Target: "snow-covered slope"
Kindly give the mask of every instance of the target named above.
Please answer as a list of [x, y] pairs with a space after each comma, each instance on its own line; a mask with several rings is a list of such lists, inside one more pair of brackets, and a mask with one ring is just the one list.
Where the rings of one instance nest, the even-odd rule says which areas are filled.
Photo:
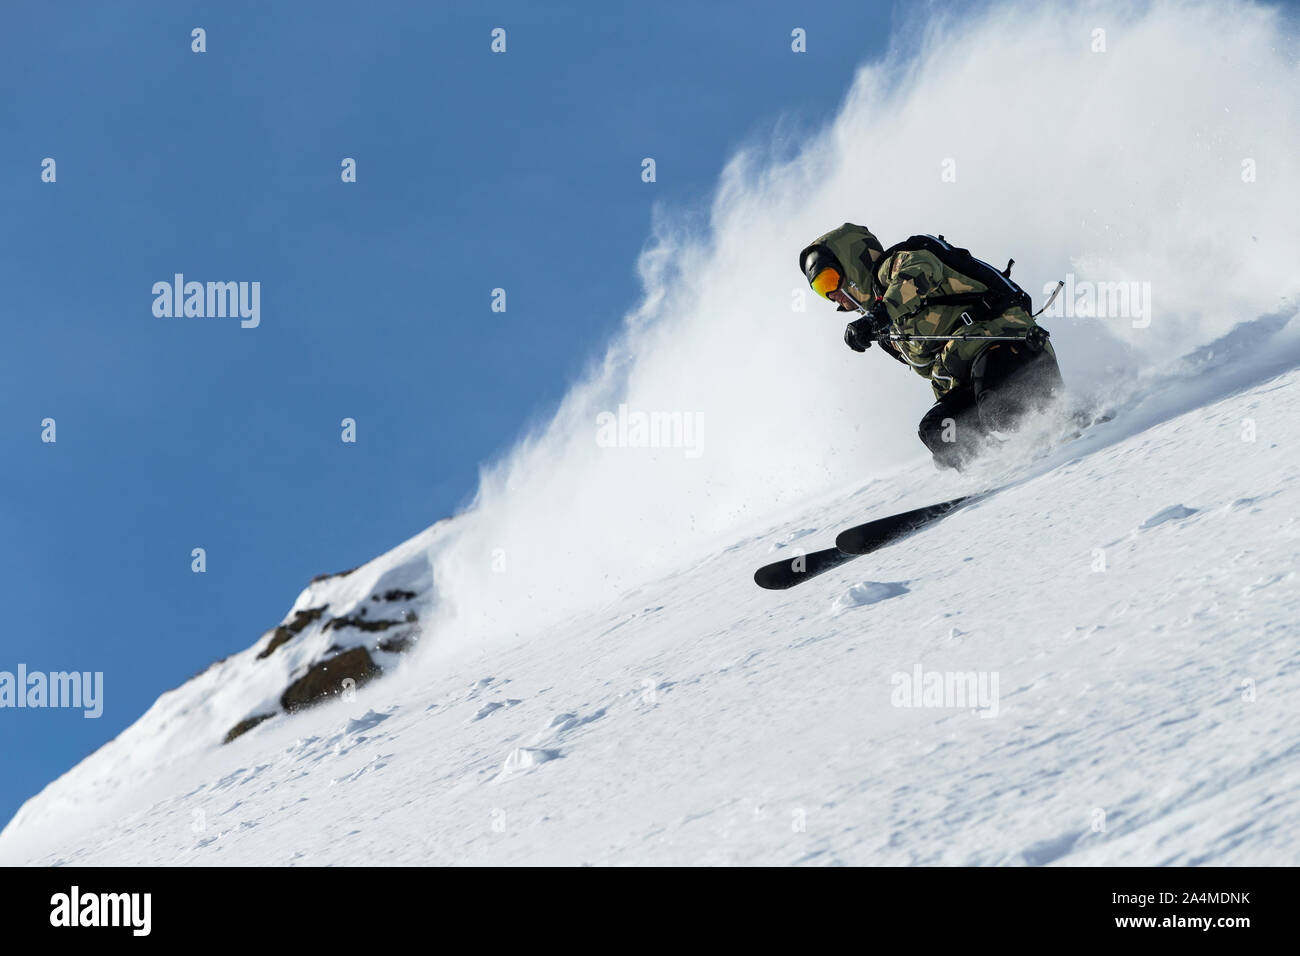
[[[168, 715], [151, 716], [34, 799], [0, 837], [0, 862], [217, 864], [360, 863], [1300, 863], [1300, 748], [1292, 726], [1299, 701], [1300, 458], [1293, 436], [1300, 413], [1300, 352], [1285, 338], [1271, 361], [1292, 369], [1274, 377], [1266, 365], [1163, 389], [1026, 471], [1018, 485], [899, 544], [788, 592], [758, 591], [749, 574], [795, 541], [817, 547], [847, 522], [961, 489], [919, 463], [748, 535], [606, 604], [514, 641], [418, 662], [339, 701], [259, 726], [228, 745], [162, 763], [127, 744], [158, 739]], [[901, 681], [921, 673], [973, 673], [987, 695], [967, 706], [900, 706]], [[373, 585], [430, 541], [416, 540], [360, 570]], [[1170, 404], [1208, 396], [1210, 403], [1170, 417]], [[1238, 389], [1242, 374], [1263, 379]]]
[[[447, 528], [442, 521], [389, 552], [355, 570], [314, 579], [297, 598], [281, 625], [266, 632], [252, 647], [217, 662], [176, 689], [163, 694], [139, 720], [59, 780], [39, 799], [26, 803], [9, 826], [36, 827], [129, 793], [143, 777], [202, 758], [202, 754], [270, 720], [285, 719], [298, 708], [340, 693], [346, 678], [362, 684], [394, 669], [422, 636], [416, 603], [427, 602], [430, 583], [429, 549]], [[360, 654], [365, 667], [341, 671], [337, 662], [347, 663]]]

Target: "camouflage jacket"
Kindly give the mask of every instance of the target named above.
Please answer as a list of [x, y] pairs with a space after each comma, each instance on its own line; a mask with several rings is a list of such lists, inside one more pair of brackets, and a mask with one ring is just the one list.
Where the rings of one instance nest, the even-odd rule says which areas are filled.
[[[1020, 335], [1037, 325], [1024, 307], [1014, 306], [968, 326], [962, 316], [968, 309], [960, 304], [929, 304], [929, 300], [964, 293], [986, 293], [990, 287], [977, 279], [954, 270], [930, 251], [919, 249], [884, 253], [875, 266], [885, 310], [891, 321], [891, 331], [900, 335], [931, 336], [960, 335]], [[971, 367], [975, 359], [990, 343], [973, 339], [942, 341], [891, 342], [892, 351], [919, 374], [930, 380], [935, 397], [941, 397], [953, 388], [969, 385]], [[1001, 343], [1013, 349], [1025, 347], [1012, 343]], [[1049, 341], [1046, 348], [1053, 352]]]
[[[890, 321], [890, 331], [899, 335], [1018, 335], [1037, 326], [1024, 305], [1014, 305], [968, 325], [962, 313], [981, 313], [965, 305], [942, 303], [943, 297], [989, 293], [989, 284], [953, 268], [928, 249], [905, 247], [917, 245], [912, 239], [885, 250], [869, 229], [847, 222], [816, 240], [812, 247], [823, 246], [842, 264], [845, 285], [857, 301], [868, 304], [878, 295]], [[885, 349], [930, 381], [936, 399], [953, 389], [969, 385], [972, 362], [990, 343], [969, 339], [945, 341], [891, 342]], [[985, 264], [980, 264], [989, 282], [1013, 286]], [[1010, 343], [1001, 343], [1013, 349], [1025, 347]], [[1045, 348], [1054, 356], [1050, 342]]]

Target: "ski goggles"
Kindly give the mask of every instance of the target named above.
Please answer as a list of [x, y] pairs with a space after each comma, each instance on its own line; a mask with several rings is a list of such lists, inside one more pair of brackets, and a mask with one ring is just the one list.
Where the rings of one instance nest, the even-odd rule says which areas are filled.
[[829, 297], [830, 293], [837, 291], [842, 283], [842, 277], [838, 270], [828, 266], [816, 274], [812, 279], [810, 284], [814, 291], [823, 297]]

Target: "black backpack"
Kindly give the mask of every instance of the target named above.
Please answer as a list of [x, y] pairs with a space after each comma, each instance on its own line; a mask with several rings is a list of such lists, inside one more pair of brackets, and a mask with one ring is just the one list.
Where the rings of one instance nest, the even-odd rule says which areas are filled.
[[[913, 314], [936, 305], [964, 305], [963, 319], [968, 324], [988, 320], [1018, 305], [1027, 312], [1032, 312], [1032, 297], [1008, 277], [1015, 260], [1010, 260], [1005, 270], [1000, 271], [988, 263], [974, 257], [968, 250], [949, 244], [943, 236], [915, 235], [886, 249], [877, 260], [877, 265], [882, 264], [897, 252], [924, 250], [930, 252], [946, 266], [986, 286], [988, 291], [931, 296], [924, 296]], [[881, 287], [875, 291], [878, 296], [884, 291], [873, 269], [872, 280]]]

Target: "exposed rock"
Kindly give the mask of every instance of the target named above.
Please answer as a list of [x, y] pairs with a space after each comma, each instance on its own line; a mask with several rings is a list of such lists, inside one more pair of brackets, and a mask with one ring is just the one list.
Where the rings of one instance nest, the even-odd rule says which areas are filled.
[[297, 611], [292, 620], [275, 628], [272, 637], [267, 646], [257, 655], [257, 659], [265, 659], [279, 647], [306, 628], [308, 624], [320, 618], [329, 605]]
[[281, 698], [281, 705], [287, 711], [292, 712], [337, 694], [342, 690], [344, 681], [351, 678], [358, 687], [383, 673], [364, 647], [354, 647], [342, 653], [317, 663], [287, 688]]
[[335, 577], [341, 578], [349, 575], [358, 569], [356, 567], [340, 572], [320, 574], [313, 577], [310, 583], [314, 584]]
[[404, 653], [408, 651], [418, 637], [418, 632], [414, 632], [403, 635], [398, 635], [382, 639], [377, 645], [378, 650], [395, 653]]
[[338, 629], [349, 627], [354, 627], [360, 630], [369, 632], [384, 631], [392, 627], [399, 626], [405, 623], [409, 623], [416, 619], [411, 617], [412, 612], [403, 620], [367, 620], [360, 614], [353, 616], [346, 616], [332, 619], [325, 624], [323, 630]]
[[258, 660], [264, 659], [272, 653], [280, 646], [290, 640], [293, 634], [286, 626], [281, 625], [275, 628], [271, 639], [266, 647], [256, 656]]
[[[407, 610], [395, 619], [368, 619], [366, 605], [360, 605], [350, 614], [332, 618], [328, 614], [329, 604], [295, 611], [290, 619], [274, 628], [256, 658], [265, 659], [316, 622], [322, 630], [355, 628], [363, 632], [387, 632], [394, 628], [402, 628], [401, 632], [388, 634], [375, 644], [346, 648], [333, 643], [324, 651], [323, 658], [308, 666], [282, 693], [280, 703], [284, 711], [290, 713], [323, 701], [340, 693], [349, 678], [359, 687], [383, 673], [372, 657], [370, 652], [407, 653], [419, 639], [418, 616], [414, 610]], [[226, 732], [223, 743], [229, 743], [277, 714], [263, 713], [250, 715]], [[418, 595], [417, 591], [394, 586], [370, 595], [372, 601], [392, 603], [413, 601]], [[345, 577], [358, 569], [354, 568], [342, 572], [318, 575], [312, 579], [312, 585], [333, 578]]]
[[226, 733], [223, 743], [227, 744], [258, 725], [276, 715], [275, 713], [267, 713], [250, 716], [239, 722]]

